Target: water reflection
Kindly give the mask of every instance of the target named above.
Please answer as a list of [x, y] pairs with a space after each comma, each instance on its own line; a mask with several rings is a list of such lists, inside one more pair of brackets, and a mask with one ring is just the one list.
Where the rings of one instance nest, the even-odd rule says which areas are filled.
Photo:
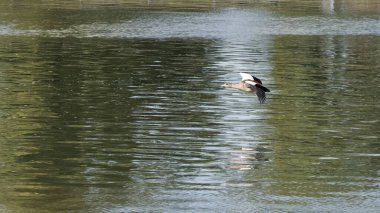
[[[275, 143], [274, 149], [277, 150], [273, 164], [276, 168], [276, 178], [283, 180], [288, 179], [288, 186], [284, 188], [281, 194], [309, 194], [311, 188], [318, 188], [319, 193], [357, 190], [365, 186], [359, 179], [377, 176], [377, 171], [363, 167], [363, 165], [374, 165], [371, 158], [352, 158], [350, 153], [360, 152], [371, 153], [378, 137], [373, 135], [378, 133], [374, 124], [378, 122], [376, 114], [378, 102], [374, 98], [378, 88], [368, 88], [364, 82], [372, 82], [374, 78], [380, 78], [376, 73], [372, 76], [358, 74], [366, 72], [357, 60], [357, 54], [372, 62], [373, 55], [368, 53], [376, 47], [352, 47], [366, 42], [369, 37], [360, 37], [355, 39], [339, 37], [312, 37], [302, 38], [289, 36], [278, 38], [274, 40], [277, 52], [273, 55], [274, 68], [273, 75], [282, 96], [275, 96], [272, 101], [280, 103], [271, 105], [271, 107], [276, 107], [270, 121], [276, 127], [272, 136], [276, 139], [284, 138], [287, 143]], [[352, 183], [342, 185], [338, 182], [349, 177], [353, 178]], [[309, 182], [302, 191], [298, 182]], [[296, 186], [292, 184], [297, 185], [298, 190], [294, 191], [288, 190]], [[303, 49], [305, 43], [309, 44], [307, 48]], [[340, 171], [334, 171], [338, 165]], [[309, 61], [303, 65], [302, 61]], [[364, 115], [363, 112], [372, 112]], [[303, 175], [297, 175], [300, 171]]]
[[[380, 24], [378, 16], [370, 16], [356, 17], [311, 15], [307, 16], [294, 16], [274, 15], [264, 10], [248, 10], [226, 9], [209, 13], [201, 12], [190, 12], [174, 11], [166, 12], [153, 10], [139, 11], [132, 10], [126, 13], [122, 10], [116, 10], [104, 11], [104, 16], [92, 16], [98, 15], [96, 11], [62, 11], [67, 15], [67, 20], [61, 20], [50, 19], [53, 23], [40, 24], [41, 20], [25, 17], [20, 20], [13, 20], [18, 15], [10, 14], [5, 16], [6, 23], [0, 23], [0, 35], [23, 36], [62, 37], [69, 37], [85, 38], [90, 37], [113, 38], [136, 38], [157, 39], [180, 38], [205, 38], [244, 42], [257, 36], [290, 35], [380, 35]], [[50, 10], [40, 12], [47, 17], [54, 16], [58, 13]]]
[[331, 15], [335, 13], [335, 0], [323, 0], [322, 3], [322, 10], [327, 14], [331, 14]]
[[[67, 197], [72, 197], [70, 186], [74, 187], [79, 184], [90, 184], [100, 188], [110, 185], [111, 189], [128, 185], [126, 181], [147, 180], [142, 184], [161, 183], [175, 171], [183, 167], [182, 173], [190, 172], [197, 167], [195, 163], [204, 164], [210, 158], [200, 152], [206, 137], [212, 137], [218, 132], [208, 120], [215, 116], [211, 111], [203, 112], [200, 103], [206, 109], [205, 105], [213, 100], [215, 95], [207, 90], [215, 86], [209, 85], [217, 75], [210, 73], [205, 77], [204, 67], [210, 62], [206, 50], [210, 43], [205, 40], [188, 41], [174, 40], [160, 42], [149, 40], [113, 40], [102, 44], [102, 40], [85, 41], [67, 38], [69, 39], [40, 39], [34, 56], [45, 60], [29, 70], [32, 76], [38, 80], [29, 84], [40, 85], [36, 91], [27, 92], [29, 96], [34, 93], [38, 98], [38, 105], [45, 106], [40, 114], [27, 113], [28, 126], [35, 126], [30, 133], [26, 132], [16, 139], [28, 142], [35, 150], [19, 155], [17, 162], [29, 165], [26, 170], [19, 171], [20, 174], [37, 171], [41, 174], [31, 177], [29, 181], [38, 186], [42, 184], [39, 194], [51, 194], [44, 190], [53, 190], [58, 182], [67, 186], [56, 196], [62, 199], [63, 194], [68, 193]], [[30, 101], [23, 108], [36, 105], [35, 101]], [[102, 46], [101, 50], [92, 47], [93, 42]], [[18, 80], [8, 78], [11, 84]], [[183, 159], [183, 156], [192, 156], [191, 159]], [[21, 185], [21, 191], [27, 190]], [[99, 59], [93, 62], [94, 57]]]
[[[29, 15], [37, 19], [28, 21], [28, 14], [9, 23], [17, 12], [4, 15], [4, 27], [0, 27], [0, 67], [0, 96], [2, 100], [0, 107], [0, 171], [1, 179], [0, 210], [19, 212], [63, 211], [116, 212], [134, 211], [138, 212], [161, 211], [167, 212], [204, 211], [228, 212], [277, 211], [330, 211], [338, 208], [344, 211], [374, 211], [379, 207], [377, 187], [379, 180], [378, 119], [379, 43], [376, 18], [318, 17], [276, 16], [267, 11], [231, 9], [211, 12], [196, 12], [125, 10], [112, 8], [83, 11], [61, 9], [59, 3], [42, 13], [38, 9]], [[220, 88], [224, 81], [239, 81], [239, 72], [250, 72], [261, 78], [272, 91], [266, 104], [261, 105], [253, 95]], [[320, 24], [318, 29], [309, 29], [305, 23]], [[63, 14], [64, 19], [53, 19], [57, 11]], [[340, 1], [335, 1], [334, 8], [338, 10]], [[90, 18], [99, 13], [103, 15], [95, 19]], [[348, 23], [353, 25], [349, 30], [344, 26]], [[49, 20], [38, 25], [45, 18]], [[278, 6], [285, 8], [285, 3]]]

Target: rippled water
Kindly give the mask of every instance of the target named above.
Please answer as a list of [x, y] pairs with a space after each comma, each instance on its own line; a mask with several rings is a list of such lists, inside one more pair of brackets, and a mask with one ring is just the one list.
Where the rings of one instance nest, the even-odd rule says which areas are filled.
[[[303, 3], [253, 4], [211, 3], [200, 6], [168, 4], [115, 4], [99, 5], [97, 1], [89, 1], [80, 6], [47, 1], [45, 5], [0, 1], [3, 6], [0, 14], [0, 212], [282, 212], [375, 212], [380, 208], [379, 179], [380, 169], [379, 130], [380, 114], [379, 102], [380, 86], [380, 24], [376, 2], [354, 6], [337, 1], [299, 1]], [[271, 91], [265, 104], [260, 104], [256, 96], [222, 88], [221, 83], [240, 81], [239, 72], [249, 72], [260, 78]]]

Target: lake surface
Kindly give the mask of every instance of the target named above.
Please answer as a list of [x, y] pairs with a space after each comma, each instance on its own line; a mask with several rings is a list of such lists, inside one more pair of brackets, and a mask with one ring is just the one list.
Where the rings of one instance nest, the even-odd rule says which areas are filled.
[[[194, 0], [186, 3], [145, 1], [76, 1], [69, 3], [54, 1], [0, 1], [0, 212], [336, 212], [377, 212], [380, 208], [380, 7], [378, 1], [290, 1], [224, 2]], [[222, 88], [223, 82], [236, 82], [240, 80], [239, 72], [248, 72], [260, 78], [270, 90], [265, 104], [260, 104], [255, 95]]]

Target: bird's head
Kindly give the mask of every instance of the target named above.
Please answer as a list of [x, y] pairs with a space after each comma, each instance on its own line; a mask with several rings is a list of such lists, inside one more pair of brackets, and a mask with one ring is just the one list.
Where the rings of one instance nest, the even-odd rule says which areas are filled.
[[229, 83], [223, 83], [225, 84], [221, 85], [222, 87], [227, 88], [231, 88], [231, 85], [233, 84]]

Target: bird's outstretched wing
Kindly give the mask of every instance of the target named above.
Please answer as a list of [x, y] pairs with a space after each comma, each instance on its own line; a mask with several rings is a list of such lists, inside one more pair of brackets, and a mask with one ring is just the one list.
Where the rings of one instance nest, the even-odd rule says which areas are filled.
[[266, 99], [266, 95], [265, 92], [269, 92], [269, 89], [268, 89], [260, 84], [257, 83], [251, 80], [248, 80], [244, 81], [246, 86], [250, 88], [254, 91], [255, 91], [260, 103], [262, 104], [264, 103]]
[[262, 84], [262, 81], [258, 78], [254, 76], [252, 76], [253, 80], [257, 83]]
[[256, 88], [256, 94], [258, 98], [260, 103], [262, 104], [264, 103], [266, 99], [266, 95], [265, 92], [262, 87], [260, 87], [257, 83]]
[[254, 82], [262, 84], [262, 81], [258, 78], [252, 75], [245, 73], [238, 73], [241, 75], [242, 79], [241, 81], [250, 80], [254, 81]]
[[250, 80], [254, 80], [252, 75], [245, 73], [238, 73], [241, 75], [242, 79], [241, 81]]

